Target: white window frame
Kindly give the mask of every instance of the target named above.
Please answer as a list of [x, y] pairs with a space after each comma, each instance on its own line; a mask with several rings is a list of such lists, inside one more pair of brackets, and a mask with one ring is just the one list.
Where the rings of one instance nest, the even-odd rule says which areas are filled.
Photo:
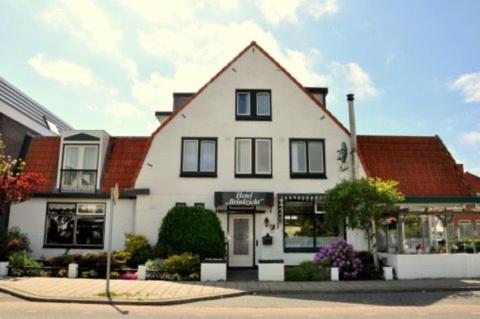
[[[260, 116], [267, 116], [265, 117], [271, 116], [271, 96], [270, 92], [266, 91], [258, 91], [260, 92], [256, 92], [256, 100], [257, 106], [256, 108], [257, 114], [255, 115]], [[259, 96], [261, 96], [262, 95], [266, 95], [268, 98], [268, 113], [263, 114], [259, 112]]]
[[[252, 144], [253, 140], [250, 138], [239, 138], [235, 140], [235, 158], [236, 156], [235, 163], [235, 173], [238, 175], [250, 175], [253, 173], [253, 169], [252, 156], [253, 156], [252, 151]], [[248, 142], [249, 146], [249, 156], [248, 156], [250, 163], [250, 170], [248, 171], [241, 171], [239, 170], [240, 166], [239, 166], [241, 161], [240, 154], [240, 147], [239, 149], [240, 142], [246, 142], [244, 141]]]
[[[262, 138], [258, 138], [256, 139], [255, 140], [255, 174], [260, 175], [267, 175], [272, 174], [272, 140], [270, 139]], [[258, 154], [258, 147], [259, 143], [257, 142], [264, 142], [267, 141], [268, 143], [268, 153], [269, 167], [268, 165], [269, 170], [267, 171], [259, 171], [258, 168], [259, 167], [258, 162], [259, 157]]]
[[[77, 169], [76, 170], [98, 170], [99, 145], [97, 144], [81, 144], [83, 145], [75, 144], [64, 144], [64, 149], [62, 157], [62, 169], [70, 170], [69, 169], [71, 168], [66, 168], [65, 165], [66, 164], [65, 157], [67, 153], [67, 150], [71, 148], [77, 148], [78, 150], [77, 159], [78, 167], [71, 170]], [[95, 147], [97, 151], [97, 154], [95, 164], [95, 168], [90, 169], [86, 169], [84, 161], [85, 157], [84, 158], [86, 148], [93, 148], [91, 147]]]
[[[238, 91], [236, 94], [237, 105], [236, 106], [236, 114], [239, 116], [251, 116], [251, 93], [247, 91]], [[247, 103], [248, 109], [248, 113], [240, 113], [239, 110], [240, 103], [239, 102], [240, 98], [239, 100], [240, 95], [247, 95], [247, 99], [248, 105]]]
[[458, 237], [461, 241], [462, 240], [466, 237], [466, 238], [470, 238], [467, 236], [463, 237], [461, 233], [461, 229], [460, 225], [468, 223], [470, 227], [471, 236], [469, 237], [473, 237], [473, 225], [471, 221], [469, 220], [459, 220], [458, 223]]

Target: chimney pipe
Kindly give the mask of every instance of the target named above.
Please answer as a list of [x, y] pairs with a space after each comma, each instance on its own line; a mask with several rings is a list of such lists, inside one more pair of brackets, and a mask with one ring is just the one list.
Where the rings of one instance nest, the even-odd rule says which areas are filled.
[[351, 149], [351, 160], [352, 170], [351, 168], [352, 174], [352, 180], [356, 179], [356, 164], [357, 146], [356, 123], [355, 118], [354, 95], [355, 94], [347, 94], [348, 107], [349, 115], [350, 133]]

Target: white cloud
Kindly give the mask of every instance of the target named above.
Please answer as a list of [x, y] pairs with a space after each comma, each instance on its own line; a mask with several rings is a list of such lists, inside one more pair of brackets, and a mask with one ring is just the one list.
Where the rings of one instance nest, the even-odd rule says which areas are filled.
[[304, 12], [316, 19], [318, 19], [325, 15], [331, 15], [338, 12], [339, 8], [336, 0], [322, 0], [318, 1], [306, 0], [257, 0], [256, 4], [266, 20], [273, 25], [277, 25], [284, 22], [297, 23], [299, 19], [298, 16], [300, 12]]
[[92, 73], [89, 68], [74, 63], [59, 59], [60, 60], [50, 60], [42, 54], [38, 54], [28, 60], [28, 64], [39, 74], [44, 77], [54, 80], [63, 84], [71, 84], [80, 85], [86, 87], [91, 86], [93, 79]]
[[331, 65], [331, 69], [334, 78], [331, 84], [333, 87], [337, 88], [337, 91], [345, 91], [341, 93], [355, 93], [359, 99], [369, 99], [378, 96], [379, 92], [371, 79], [369, 74], [358, 64], [353, 62], [345, 64], [334, 62]]
[[461, 138], [463, 142], [467, 142], [466, 143], [471, 145], [480, 144], [480, 131], [470, 131], [472, 132], [464, 133]]
[[124, 102], [113, 102], [107, 106], [106, 110], [105, 110], [107, 114], [111, 115], [114, 119], [119, 120], [130, 119], [133, 117], [138, 117], [142, 115], [144, 113], [139, 108], [134, 105], [130, 103]]
[[137, 76], [137, 68], [135, 62], [122, 53], [121, 42], [123, 38], [123, 33], [119, 27], [114, 26], [114, 24], [102, 9], [89, 0], [77, 0], [75, 1], [61, 0], [48, 9], [40, 13], [40, 19], [48, 24], [66, 31], [75, 38], [81, 41], [83, 45], [112, 59], [121, 65], [127, 72], [130, 77]]
[[451, 86], [451, 89], [455, 90], [460, 91], [463, 96], [464, 100], [468, 103], [475, 102], [480, 102], [480, 72], [472, 73], [464, 74], [459, 77], [455, 80]]

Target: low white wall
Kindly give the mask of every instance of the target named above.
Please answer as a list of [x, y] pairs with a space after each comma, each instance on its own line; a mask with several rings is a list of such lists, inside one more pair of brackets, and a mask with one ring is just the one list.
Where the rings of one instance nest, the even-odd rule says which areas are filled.
[[284, 263], [265, 263], [259, 262], [258, 267], [258, 280], [261, 281], [284, 281], [285, 271]]
[[[45, 258], [57, 256], [65, 254], [67, 248], [44, 248], [45, 224], [47, 202], [93, 202], [97, 203], [101, 202], [106, 204], [106, 212], [104, 237], [104, 249], [107, 249], [107, 239], [110, 210], [110, 200], [87, 200], [77, 199], [73, 200], [59, 199], [33, 198], [19, 204], [12, 205], [9, 220], [9, 228], [16, 226], [20, 228], [22, 232], [26, 233], [31, 242], [32, 257], [37, 258]], [[124, 233], [133, 231], [134, 200], [120, 200], [115, 208], [112, 242], [113, 250], [123, 249], [125, 238]], [[99, 252], [103, 249], [69, 249], [68, 254], [84, 254], [90, 252]]]
[[216, 263], [208, 262], [206, 263], [201, 263], [201, 281], [226, 281], [227, 277], [227, 267], [225, 262], [221, 263]]
[[476, 278], [480, 277], [480, 254], [405, 254], [401, 255], [389, 254], [381, 254], [381, 256], [386, 258], [389, 265], [394, 268], [398, 279], [410, 279], [433, 278]]

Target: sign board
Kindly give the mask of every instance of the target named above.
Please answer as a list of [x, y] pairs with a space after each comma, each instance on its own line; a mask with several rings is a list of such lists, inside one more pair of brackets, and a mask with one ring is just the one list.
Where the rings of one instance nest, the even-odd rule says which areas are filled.
[[233, 207], [258, 206], [273, 206], [273, 200], [274, 196], [273, 192], [247, 192], [241, 191], [239, 192], [215, 192], [215, 206], [229, 206]]

